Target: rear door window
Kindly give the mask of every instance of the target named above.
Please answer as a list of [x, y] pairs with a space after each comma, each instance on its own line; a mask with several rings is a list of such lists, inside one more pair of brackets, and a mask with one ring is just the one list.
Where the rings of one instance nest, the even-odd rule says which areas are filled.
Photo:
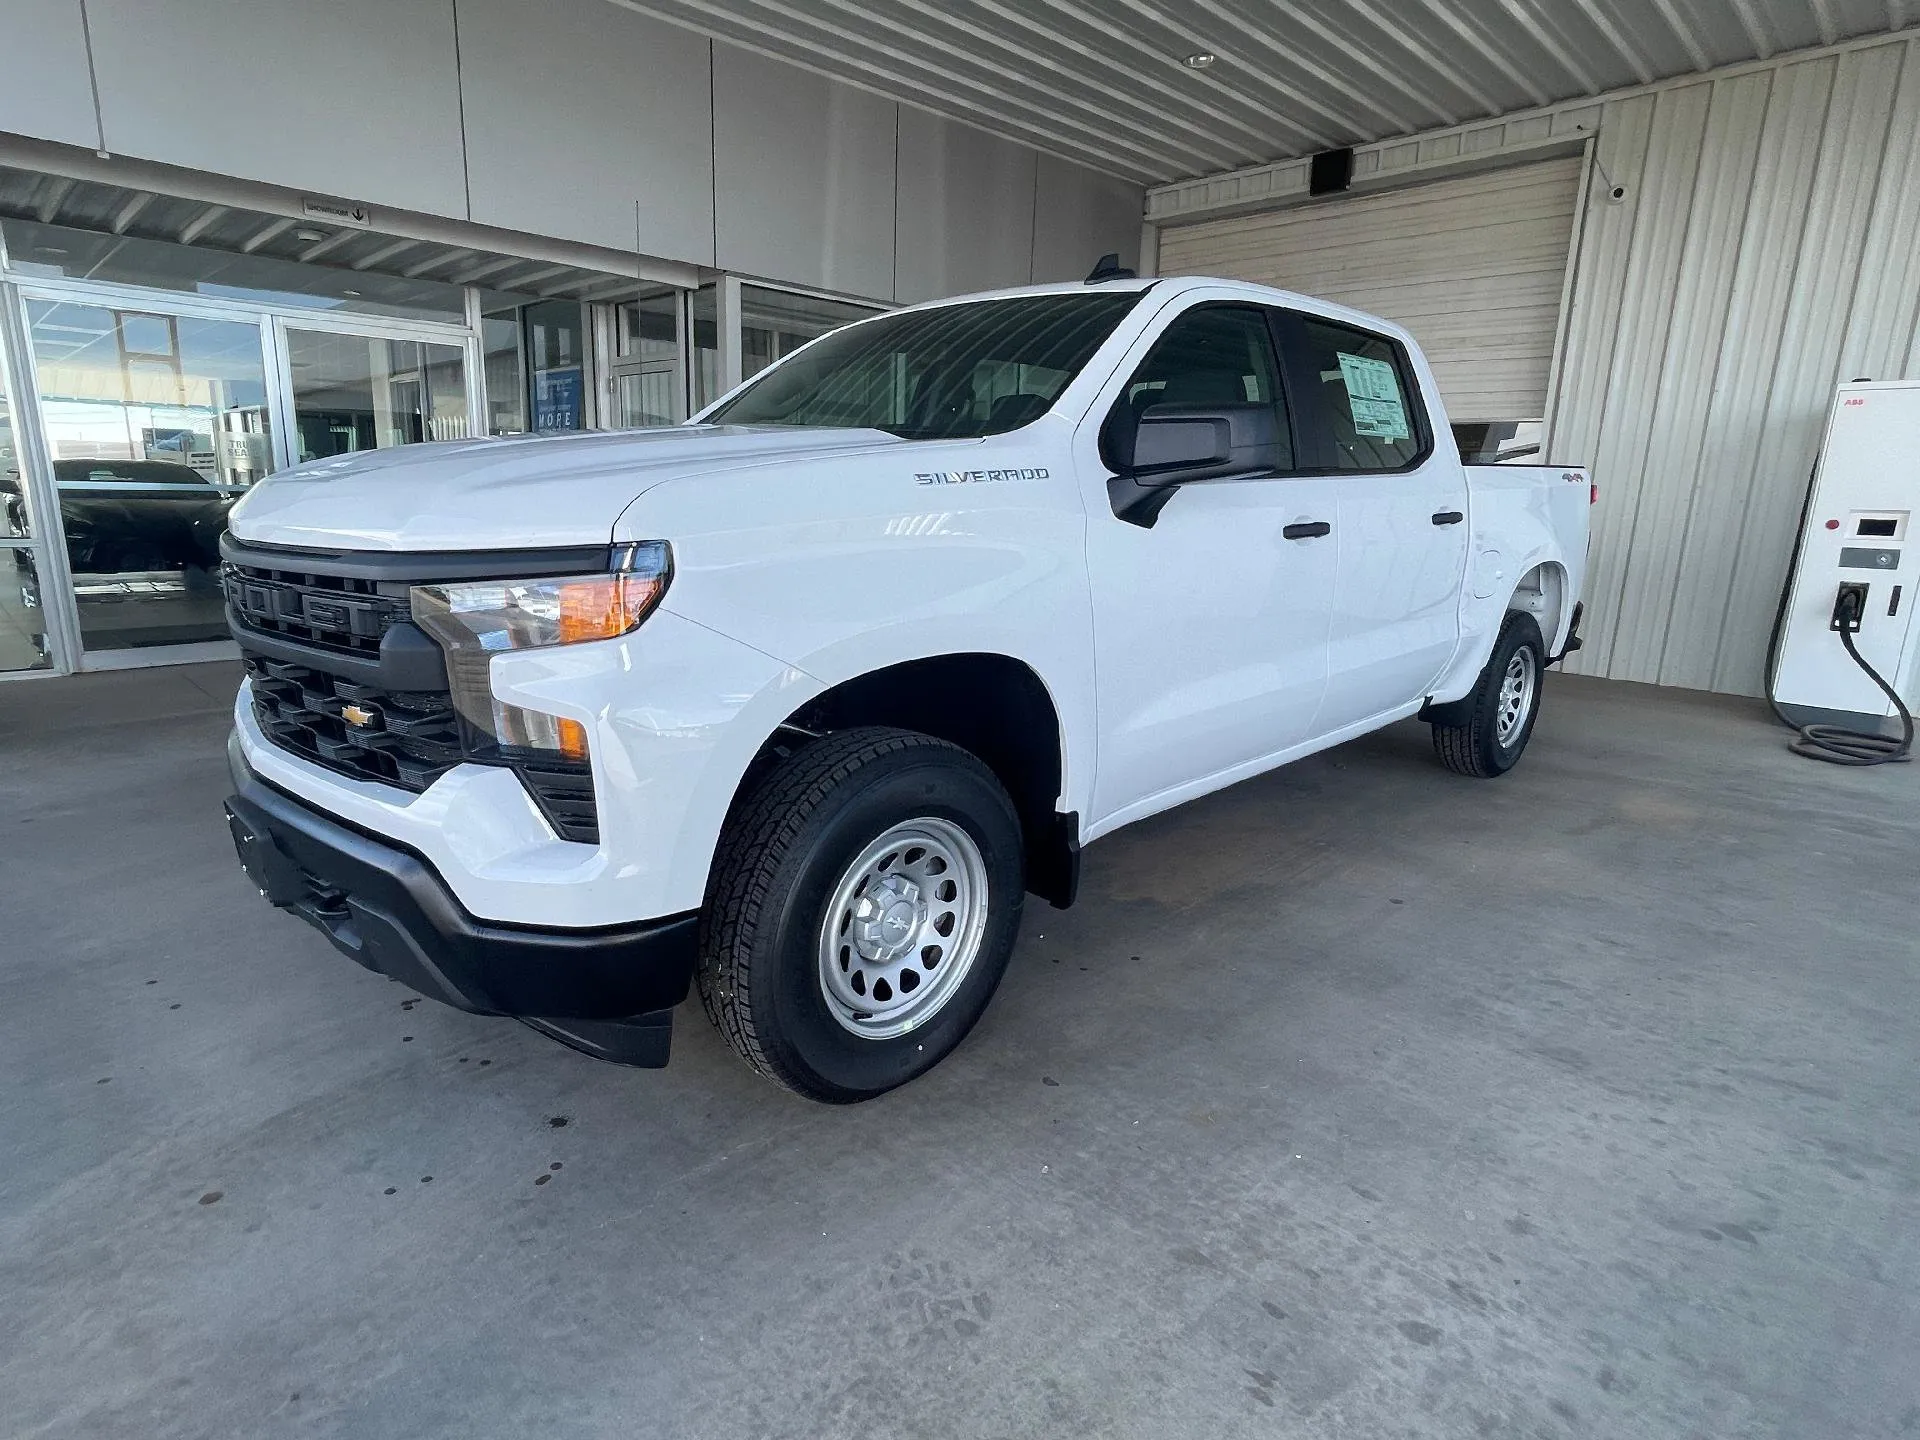
[[1380, 473], [1414, 468], [1428, 452], [1427, 424], [1404, 348], [1386, 337], [1313, 316], [1291, 316], [1295, 338], [1289, 358], [1296, 395], [1307, 396], [1320, 422], [1323, 464], [1339, 473]]

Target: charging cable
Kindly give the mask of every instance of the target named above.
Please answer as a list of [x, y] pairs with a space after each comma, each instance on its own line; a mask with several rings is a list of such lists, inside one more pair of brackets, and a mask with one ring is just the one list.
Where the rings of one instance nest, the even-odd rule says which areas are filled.
[[1899, 694], [1860, 653], [1853, 638], [1860, 628], [1867, 590], [1863, 585], [1842, 585], [1837, 595], [1833, 615], [1834, 626], [1850, 658], [1893, 703], [1901, 719], [1904, 732], [1898, 739], [1877, 733], [1861, 731], [1835, 725], [1813, 724], [1802, 726], [1788, 748], [1798, 754], [1831, 763], [1856, 766], [1869, 766], [1910, 760], [1915, 731], [1915, 719]]

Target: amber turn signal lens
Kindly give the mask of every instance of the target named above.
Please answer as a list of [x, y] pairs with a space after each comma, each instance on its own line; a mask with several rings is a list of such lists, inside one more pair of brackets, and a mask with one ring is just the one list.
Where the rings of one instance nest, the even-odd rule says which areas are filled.
[[558, 588], [560, 605], [558, 641], [562, 644], [613, 638], [633, 630], [649, 610], [663, 588], [659, 578], [641, 575], [613, 574], [563, 582]]

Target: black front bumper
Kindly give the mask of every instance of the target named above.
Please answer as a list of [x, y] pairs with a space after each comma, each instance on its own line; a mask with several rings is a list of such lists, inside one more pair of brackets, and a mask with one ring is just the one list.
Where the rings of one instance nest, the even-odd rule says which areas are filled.
[[481, 921], [465, 909], [426, 859], [353, 828], [268, 785], [246, 766], [235, 744], [231, 756], [235, 791], [224, 806], [241, 863], [265, 898], [316, 926], [340, 950], [365, 967], [471, 1014], [515, 1016], [585, 1052], [629, 1064], [659, 1066], [667, 1062], [672, 1008], [687, 996], [697, 955], [697, 912], [611, 928], [543, 929]]

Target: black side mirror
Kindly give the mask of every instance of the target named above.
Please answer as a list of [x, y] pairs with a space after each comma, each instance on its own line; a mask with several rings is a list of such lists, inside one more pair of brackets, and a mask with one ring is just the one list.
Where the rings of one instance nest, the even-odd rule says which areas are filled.
[[1161, 404], [1149, 407], [1135, 419], [1121, 411], [1106, 436], [1109, 462], [1117, 472], [1107, 485], [1116, 517], [1149, 529], [1179, 486], [1202, 481], [1270, 473], [1291, 466], [1291, 452], [1274, 406], [1265, 402], [1203, 406]]

